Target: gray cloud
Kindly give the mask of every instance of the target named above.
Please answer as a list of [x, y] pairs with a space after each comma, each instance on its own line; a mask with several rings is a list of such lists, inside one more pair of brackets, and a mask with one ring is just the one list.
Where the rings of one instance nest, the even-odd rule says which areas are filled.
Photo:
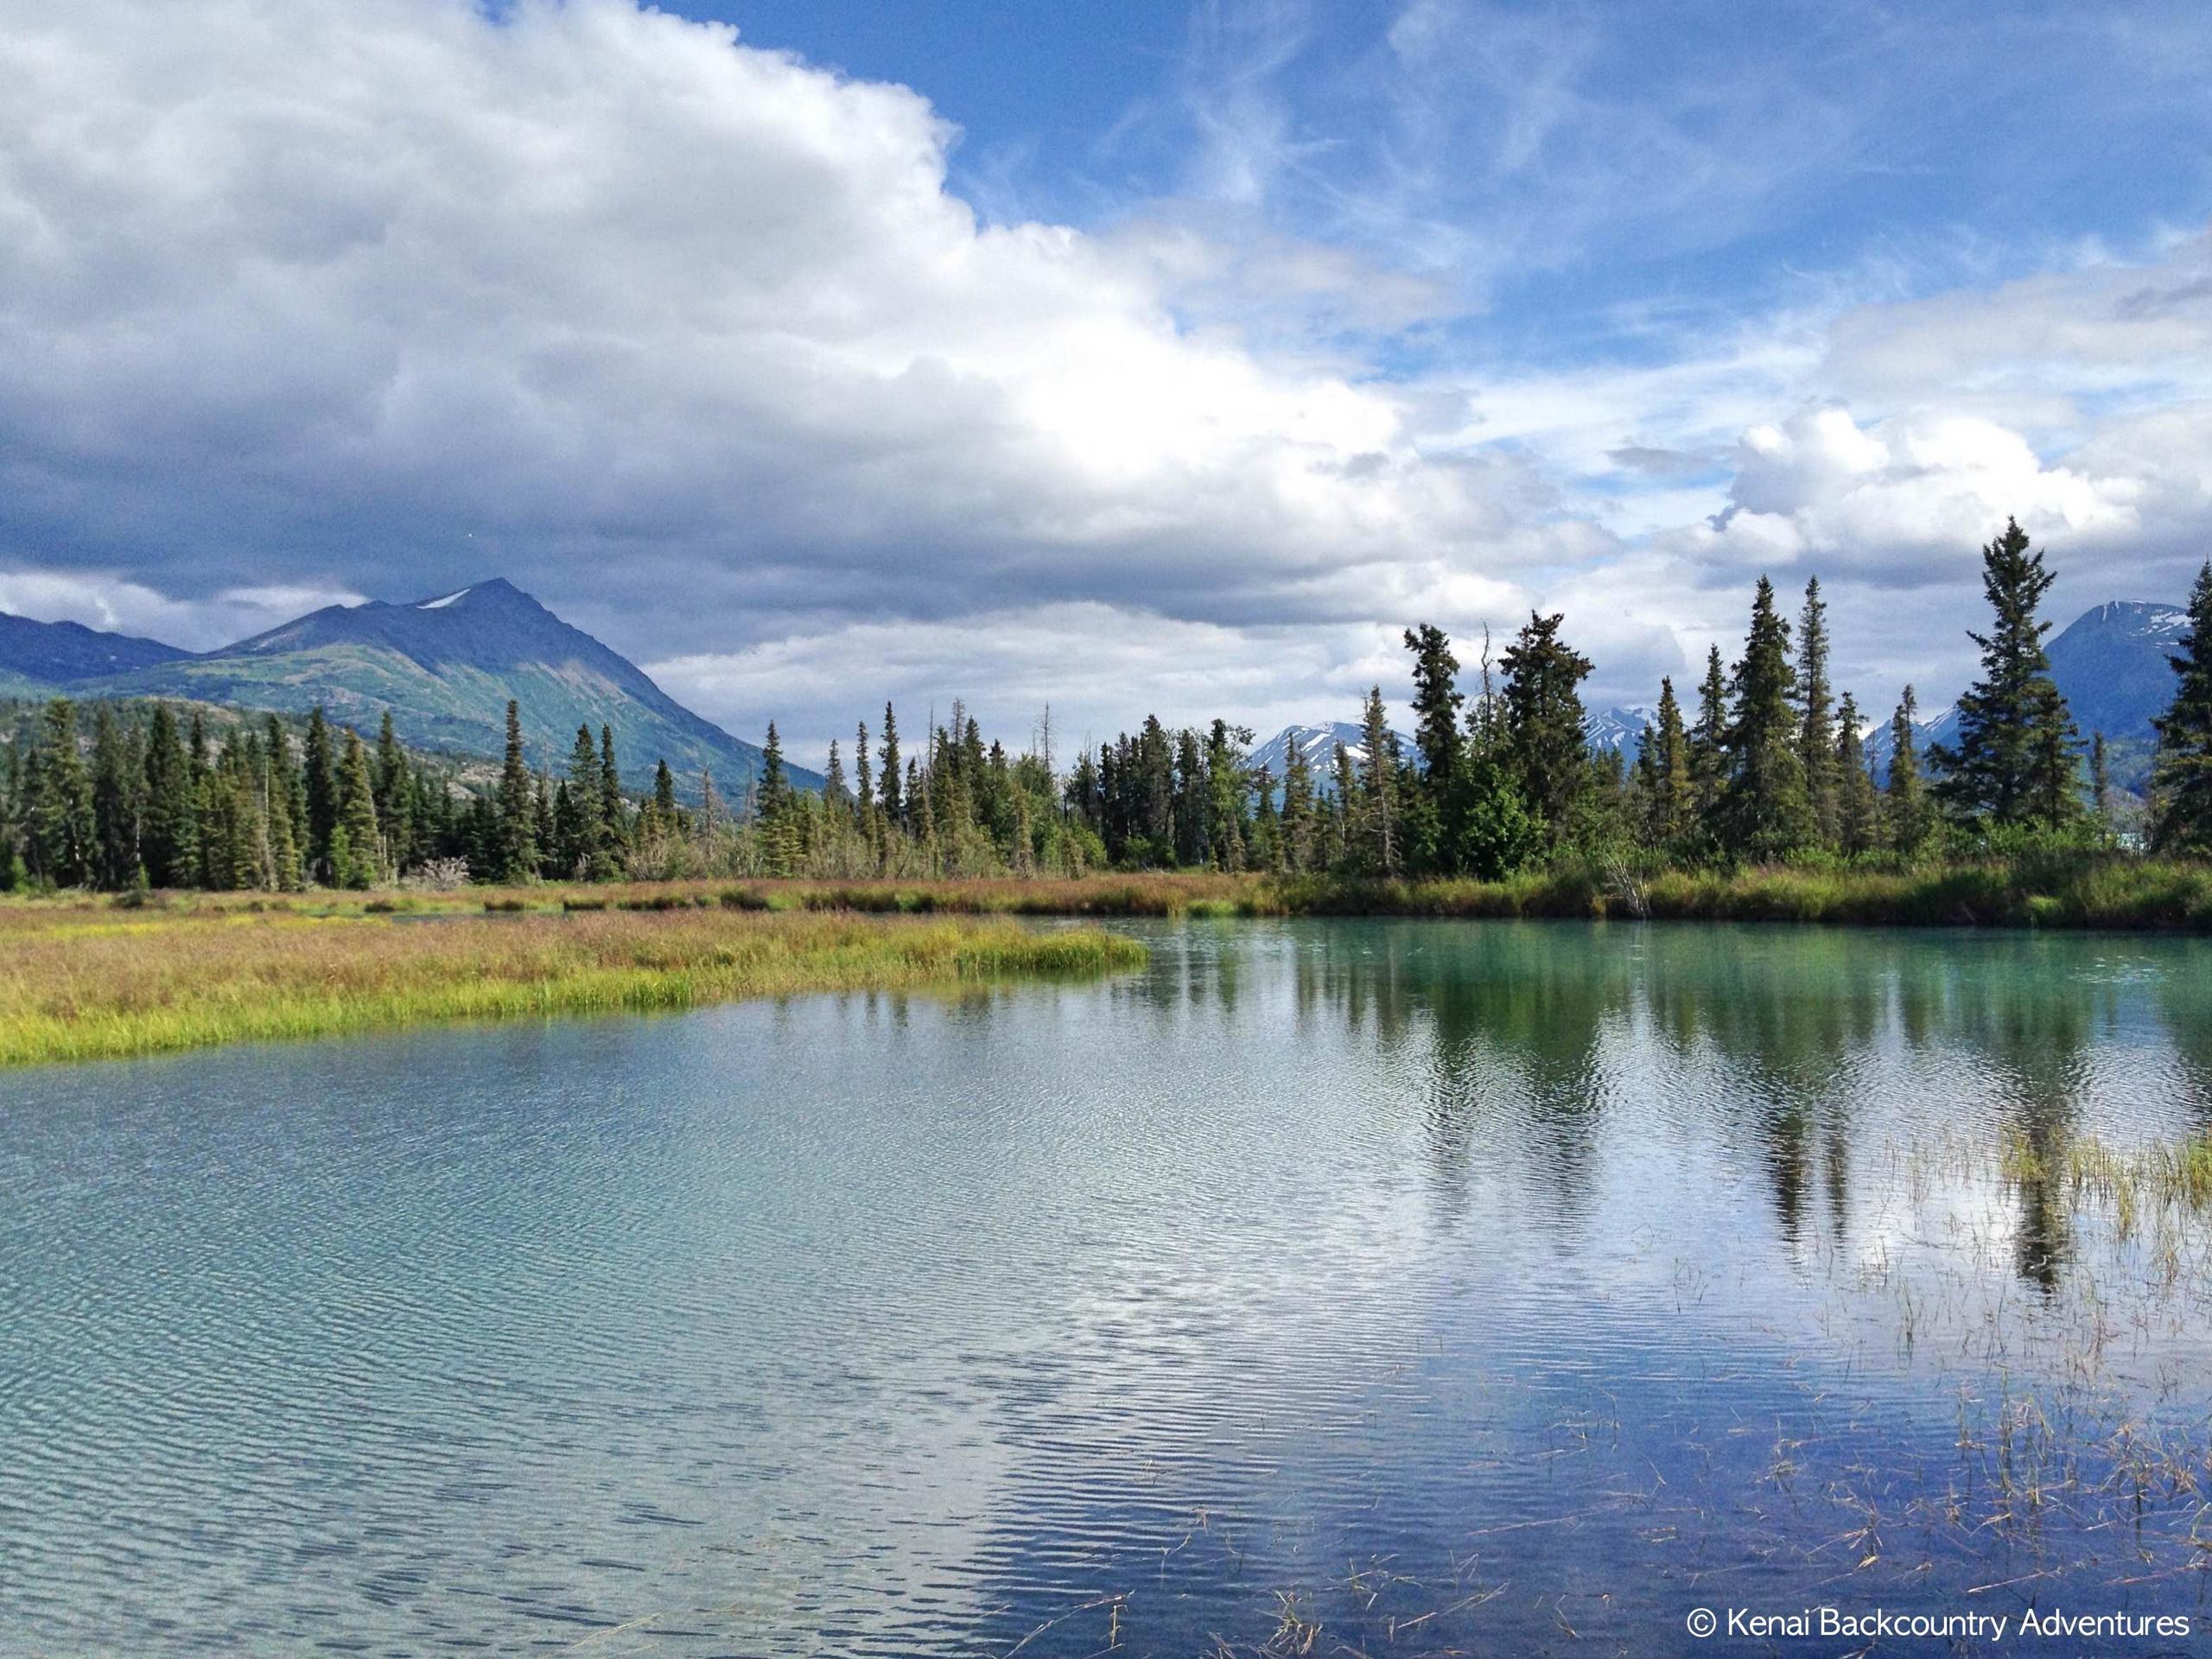
[[[1465, 634], [1564, 606], [1611, 701], [1642, 697], [1733, 630], [1752, 574], [1821, 571], [1836, 598], [1845, 668], [1889, 678], [1909, 647], [1960, 667], [1955, 614], [1924, 626], [1885, 595], [1928, 587], [1968, 608], [1973, 549], [2009, 511], [2096, 561], [2095, 579], [2162, 595], [2207, 524], [2212, 361], [2202, 239], [1920, 300], [1773, 313], [1630, 367], [1384, 376], [1351, 340], [1432, 325], [1451, 305], [1440, 285], [1268, 227], [1265, 218], [1159, 204], [1096, 236], [1056, 225], [983, 226], [945, 183], [951, 130], [914, 92], [845, 80], [625, 0], [523, 0], [495, 20], [459, 0], [0, 1], [0, 606], [208, 644], [343, 594], [406, 597], [506, 573], [742, 731], [773, 713], [811, 744], [890, 695], [987, 696], [1013, 731], [1048, 698], [1073, 721], [1345, 712], [1370, 680], [1402, 691], [1397, 628], [1426, 617]], [[1573, 33], [1487, 37], [1446, 7], [1410, 7], [1391, 56], [1475, 55], [1523, 91], [1485, 142], [1509, 166], [1558, 165], [1593, 189], [1610, 162], [1580, 137]], [[1199, 167], [1216, 200], [1259, 195], [1299, 143], [1263, 86], [1228, 111]], [[1673, 143], [1641, 162], [1752, 211], [1776, 185], [1772, 156], [1741, 162]], [[1560, 258], [1601, 205], [1594, 196], [1511, 239]], [[1408, 71], [1406, 139], [1437, 111], [1434, 79]], [[1812, 112], [1795, 166], [1824, 153], [1832, 113]], [[1730, 130], [1765, 117], [1748, 85], [1729, 94]], [[1603, 130], [1631, 138], [1643, 117], [1611, 111]]]

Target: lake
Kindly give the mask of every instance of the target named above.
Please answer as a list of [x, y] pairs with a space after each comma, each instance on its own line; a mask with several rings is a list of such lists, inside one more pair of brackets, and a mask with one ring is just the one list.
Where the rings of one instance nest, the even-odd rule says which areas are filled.
[[[1154, 960], [1137, 976], [949, 995], [832, 995], [657, 1018], [455, 1029], [0, 1076], [0, 1649], [10, 1653], [1147, 1654], [1770, 1650], [1689, 1634], [1693, 1611], [2198, 1615], [2211, 1551], [2212, 1268], [2204, 1211], [2058, 1177], [2072, 1148], [2166, 1145], [2212, 1126], [2212, 942], [2139, 938], [1443, 922], [1138, 925]], [[2182, 1650], [2148, 1637], [2087, 1644], [2109, 1653]]]

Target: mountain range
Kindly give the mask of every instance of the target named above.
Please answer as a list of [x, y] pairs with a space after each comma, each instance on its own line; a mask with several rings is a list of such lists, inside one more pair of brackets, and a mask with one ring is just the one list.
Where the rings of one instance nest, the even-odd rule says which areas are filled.
[[[688, 785], [709, 768], [728, 792], [759, 778], [764, 753], [674, 702], [636, 666], [502, 578], [408, 602], [329, 607], [216, 651], [195, 654], [158, 641], [0, 613], [0, 696], [163, 697], [301, 715], [320, 703], [338, 722], [372, 733], [388, 709], [402, 740], [430, 750], [495, 757], [503, 748], [505, 702], [517, 702], [533, 764], [563, 765], [579, 724], [613, 728], [626, 779], [642, 785], [664, 757]], [[2084, 613], [2049, 643], [2052, 674], [2083, 735], [2104, 732], [2113, 783], [2139, 791], [2146, 779], [2154, 738], [2151, 722], [2171, 698], [2175, 678], [2168, 660], [2186, 626], [2186, 612], [2172, 604], [2113, 601]], [[1319, 792], [1333, 792], [1333, 747], [1343, 741], [1358, 766], [1366, 760], [1361, 726], [1344, 721], [1288, 725], [1251, 753], [1279, 780], [1294, 743], [1305, 755]], [[1583, 725], [1591, 745], [1631, 753], [1650, 709], [1639, 705], [1591, 711]], [[1919, 723], [1920, 748], [1956, 741], [1957, 713], [1944, 708]], [[1888, 721], [1872, 721], [1866, 747], [1878, 778], [1886, 772]], [[798, 787], [820, 787], [819, 775], [791, 766]]]
[[[408, 602], [332, 606], [214, 652], [198, 653], [77, 626], [0, 616], [0, 694], [180, 699], [299, 715], [320, 704], [336, 722], [372, 734], [387, 710], [402, 741], [429, 750], [496, 756], [504, 749], [505, 704], [517, 702], [531, 764], [563, 765], [579, 725], [612, 729], [626, 781], [644, 785], [663, 758], [690, 787], [709, 769], [727, 794], [759, 778], [764, 753], [676, 702], [632, 664], [502, 578]], [[795, 785], [818, 788], [817, 775], [791, 767]]]

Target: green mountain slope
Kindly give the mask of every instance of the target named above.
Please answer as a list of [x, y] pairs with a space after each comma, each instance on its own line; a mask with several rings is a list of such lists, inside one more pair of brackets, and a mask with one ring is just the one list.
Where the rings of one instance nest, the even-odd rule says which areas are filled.
[[[676, 703], [632, 664], [588, 634], [566, 624], [513, 585], [498, 579], [414, 603], [332, 607], [221, 650], [88, 683], [79, 694], [176, 697], [298, 713], [321, 703], [334, 720], [372, 733], [388, 710], [403, 741], [427, 748], [496, 756], [503, 747], [505, 704], [517, 702], [532, 764], [563, 767], [579, 724], [612, 728], [626, 782], [643, 785], [663, 758], [693, 793], [702, 771], [712, 770], [719, 791], [733, 796], [760, 774], [763, 753]], [[793, 772], [800, 786], [819, 785], [810, 773]]]

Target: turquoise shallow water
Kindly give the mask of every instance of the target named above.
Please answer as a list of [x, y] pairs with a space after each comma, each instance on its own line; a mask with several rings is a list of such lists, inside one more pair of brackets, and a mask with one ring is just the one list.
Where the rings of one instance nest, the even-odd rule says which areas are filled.
[[2212, 1125], [2212, 949], [2181, 939], [1352, 922], [1152, 926], [1153, 968], [1120, 981], [937, 997], [825, 996], [659, 1018], [441, 1031], [0, 1077], [0, 1652], [968, 1654], [1700, 1651], [1684, 1619], [1697, 1606], [2196, 1610], [2212, 1338], [2202, 1224], [2073, 1204], [2050, 1184], [2005, 1180], [1997, 1148], [2165, 1140]]

